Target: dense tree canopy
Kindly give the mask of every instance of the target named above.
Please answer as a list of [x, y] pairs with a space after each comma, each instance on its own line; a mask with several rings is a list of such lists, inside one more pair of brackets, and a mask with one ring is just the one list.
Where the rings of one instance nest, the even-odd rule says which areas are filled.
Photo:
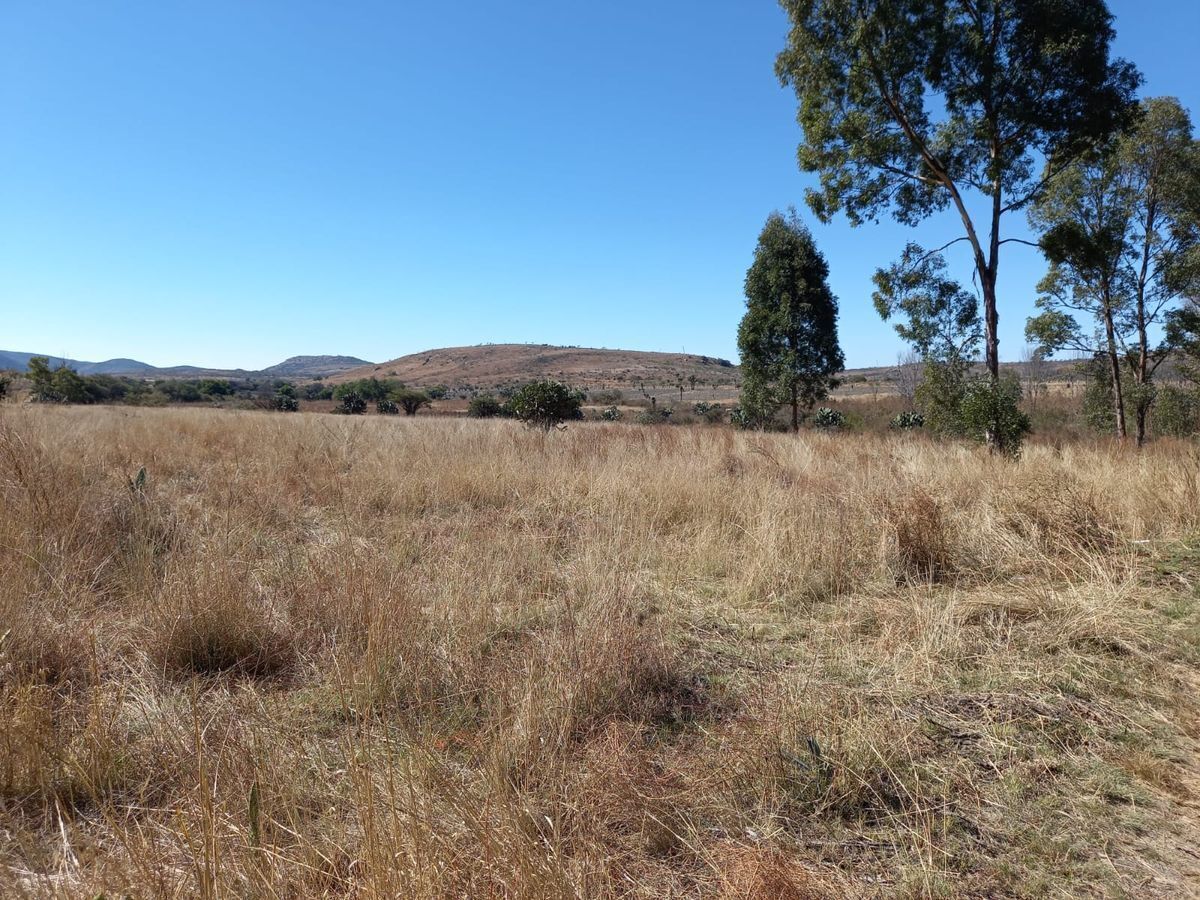
[[[798, 155], [802, 170], [820, 175], [820, 188], [808, 192], [808, 204], [823, 222], [843, 211], [854, 225], [889, 212], [902, 223], [915, 224], [936, 211], [953, 208], [961, 220], [983, 301], [986, 363], [993, 378], [999, 377], [996, 289], [1001, 247], [1003, 217], [1035, 200], [1048, 177], [1125, 125], [1139, 78], [1131, 63], [1109, 58], [1113, 18], [1101, 0], [781, 0], [793, 24], [787, 46], [777, 59], [777, 73], [797, 94], [804, 139]], [[983, 216], [972, 202], [972, 194], [987, 198]]]
[[793, 213], [787, 217], [775, 212], [769, 217], [759, 237], [754, 259], [745, 279], [747, 309], [737, 332], [743, 372], [742, 405], [758, 421], [785, 403], [790, 404], [792, 429], [799, 430], [800, 408], [809, 409], [828, 394], [845, 362], [837, 338], [838, 303], [827, 283], [828, 266], [809, 232]]
[[1113, 404], [1113, 420], [1119, 437], [1126, 435], [1124, 378], [1132, 382], [1137, 442], [1145, 439], [1147, 413], [1153, 400], [1153, 374], [1171, 353], [1178, 330], [1168, 329], [1161, 341], [1157, 330], [1174, 314], [1178, 301], [1200, 295], [1200, 144], [1193, 138], [1190, 117], [1175, 98], [1157, 98], [1144, 101], [1136, 125], [1097, 153], [1078, 160], [1058, 175], [1030, 210], [1031, 223], [1043, 233], [1042, 246], [1051, 267], [1039, 286], [1041, 313], [1027, 322], [1027, 335], [1049, 351], [1067, 347], [1106, 357]]

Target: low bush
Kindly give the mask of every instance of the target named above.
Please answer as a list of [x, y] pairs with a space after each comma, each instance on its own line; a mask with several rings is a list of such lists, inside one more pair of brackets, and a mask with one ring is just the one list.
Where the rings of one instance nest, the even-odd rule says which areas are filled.
[[335, 411], [342, 414], [353, 415], [360, 415], [365, 414], [367, 407], [367, 401], [357, 393], [349, 392], [341, 396], [339, 405]]
[[467, 415], [473, 418], [490, 418], [499, 417], [504, 414], [504, 405], [491, 394], [484, 394], [473, 397], [468, 406]]
[[846, 425], [846, 418], [844, 414], [838, 411], [828, 407], [820, 407], [816, 412], [813, 419], [813, 426], [818, 429], [825, 430], [832, 430], [844, 428]]
[[673, 413], [673, 408], [663, 407], [652, 407], [644, 409], [635, 419], [635, 422], [640, 425], [652, 425], [671, 424]]
[[1166, 386], [1159, 391], [1153, 408], [1152, 421], [1154, 431], [1157, 435], [1181, 438], [1192, 437], [1200, 430], [1200, 394], [1194, 389], [1190, 390], [1174, 386]]
[[720, 405], [704, 401], [698, 401], [693, 406], [693, 412], [695, 416], [711, 424], [717, 424], [723, 421], [724, 415], [724, 410]]
[[528, 426], [548, 431], [566, 421], [582, 419], [583, 394], [560, 382], [552, 380], [541, 380], [527, 384], [514, 393], [508, 405], [514, 416]]
[[899, 413], [890, 420], [890, 428], [897, 430], [906, 430], [919, 429], [923, 427], [925, 423], [924, 417], [921, 413], [914, 411], [904, 411]]
[[965, 433], [977, 441], [984, 442], [1006, 456], [1015, 457], [1019, 455], [1025, 437], [1031, 429], [1029, 418], [1019, 407], [1022, 394], [1020, 381], [1009, 373], [994, 381], [987, 377], [970, 380], [965, 388], [961, 409], [961, 417]]

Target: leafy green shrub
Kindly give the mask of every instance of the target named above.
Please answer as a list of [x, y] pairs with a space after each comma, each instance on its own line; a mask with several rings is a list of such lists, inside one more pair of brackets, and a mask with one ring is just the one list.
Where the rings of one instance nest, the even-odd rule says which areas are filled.
[[922, 410], [925, 423], [934, 434], [945, 436], [959, 436], [966, 433], [962, 417], [962, 406], [970, 365], [966, 360], [956, 357], [946, 360], [928, 360], [923, 365], [921, 381], [916, 389], [915, 398]]
[[7, 395], [11, 382], [11, 377], [6, 374], [0, 374], [0, 400], [4, 400]]
[[729, 416], [731, 424], [736, 428], [740, 430], [744, 430], [751, 429], [755, 427], [752, 416], [740, 405], [735, 405], [730, 410]]
[[844, 428], [846, 424], [846, 418], [844, 414], [838, 411], [828, 407], [820, 407], [816, 412], [813, 421], [814, 428], [825, 430], [831, 430]]
[[[1101, 433], [1114, 433], [1116, 425], [1116, 415], [1114, 411], [1112, 370], [1108, 359], [1103, 353], [1099, 353], [1079, 365], [1086, 378], [1082, 406], [1083, 419], [1088, 428]], [[1131, 387], [1123, 369], [1121, 375], [1121, 384], [1127, 398]]]
[[923, 427], [925, 423], [924, 417], [921, 413], [914, 411], [902, 411], [890, 420], [890, 428], [898, 430], [905, 430], [918, 429]]
[[312, 401], [319, 400], [329, 400], [333, 399], [334, 386], [318, 383], [310, 383], [304, 387], [303, 393], [304, 399]]
[[376, 404], [378, 414], [393, 415], [399, 415], [400, 409], [396, 402], [390, 399], [379, 399]]
[[421, 408], [431, 406], [431, 397], [427, 392], [409, 389], [399, 389], [392, 391], [389, 399], [394, 400], [404, 412], [408, 416], [416, 415]]
[[671, 411], [667, 409], [650, 408], [646, 408], [639, 413], [634, 420], [636, 424], [643, 425], [655, 425], [666, 424], [670, 422]]
[[291, 383], [283, 382], [278, 385], [274, 397], [270, 400], [270, 405], [273, 409], [284, 412], [294, 412], [299, 411], [299, 403], [296, 394], [296, 389]]
[[1200, 392], [1173, 386], [1165, 386], [1159, 390], [1153, 413], [1153, 427], [1156, 435], [1183, 438], [1195, 436], [1200, 430]]
[[698, 417], [711, 424], [718, 424], [723, 420], [724, 410], [720, 405], [703, 401], [698, 401], [693, 406], [693, 413]]
[[601, 420], [612, 422], [619, 421], [624, 417], [621, 411], [617, 406], [613, 405], [602, 410], [599, 416]]
[[976, 440], [986, 442], [1004, 455], [1015, 457], [1019, 455], [1024, 438], [1031, 428], [1029, 418], [1019, 407], [1022, 394], [1019, 380], [1010, 373], [993, 382], [989, 377], [974, 379], [966, 384], [961, 407], [961, 419], [965, 433]]
[[566, 421], [582, 419], [583, 394], [560, 382], [552, 380], [539, 380], [525, 385], [514, 393], [509, 404], [514, 416], [528, 426], [548, 431]]
[[467, 415], [474, 418], [490, 418], [502, 416], [504, 412], [503, 404], [490, 394], [483, 394], [473, 398], [468, 405]]
[[381, 380], [373, 376], [372, 377], [348, 382], [339, 385], [333, 389], [332, 398], [336, 400], [340, 400], [349, 395], [354, 394], [366, 401], [376, 401], [387, 398], [396, 391], [403, 389], [403, 385], [395, 381]]
[[200, 394], [209, 397], [227, 397], [234, 393], [234, 387], [230, 381], [222, 379], [205, 378], [207, 379], [200, 379], [196, 386]]
[[360, 415], [365, 414], [367, 407], [367, 401], [361, 395], [351, 392], [347, 392], [342, 395], [340, 399], [340, 403], [336, 410], [338, 413], [350, 415]]

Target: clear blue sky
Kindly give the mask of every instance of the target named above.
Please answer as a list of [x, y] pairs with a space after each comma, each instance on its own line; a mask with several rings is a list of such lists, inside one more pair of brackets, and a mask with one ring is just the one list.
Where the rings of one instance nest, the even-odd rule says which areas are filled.
[[[806, 179], [795, 166], [794, 99], [772, 75], [787, 23], [773, 0], [470, 0], [458, 3], [206, 0], [202, 3], [3, 0], [0, 4], [0, 347], [96, 360], [121, 355], [160, 364], [261, 367], [299, 353], [347, 353], [378, 361], [436, 346], [515, 341], [697, 352], [734, 358], [744, 276], [760, 226], [770, 210], [802, 204]], [[931, 245], [954, 230], [945, 220], [911, 231], [893, 224], [851, 229], [842, 221], [814, 228], [842, 305], [842, 342], [851, 367], [893, 362], [900, 343], [870, 308], [870, 274], [912, 239]], [[1119, 31], [1117, 50], [1143, 68], [1147, 95], [1175, 94], [1200, 118], [1200, 79], [1195, 62], [1200, 6], [1195, 0], [1111, 0]], [[1015, 359], [1042, 264], [1032, 249], [1011, 245], [1001, 273], [1002, 356]]]

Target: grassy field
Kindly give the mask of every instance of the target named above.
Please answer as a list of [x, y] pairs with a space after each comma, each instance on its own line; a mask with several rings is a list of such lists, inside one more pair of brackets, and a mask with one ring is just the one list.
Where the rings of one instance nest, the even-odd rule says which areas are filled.
[[1200, 881], [1200, 594], [1200, 456], [1193, 445], [1160, 441], [1140, 455], [1100, 447], [1031, 445], [1017, 464], [912, 436], [738, 434], [728, 429], [585, 424], [545, 435], [505, 422], [118, 408], [53, 408], [8, 404], [0, 419], [0, 896], [107, 897], [821, 897], [1190, 896]]

